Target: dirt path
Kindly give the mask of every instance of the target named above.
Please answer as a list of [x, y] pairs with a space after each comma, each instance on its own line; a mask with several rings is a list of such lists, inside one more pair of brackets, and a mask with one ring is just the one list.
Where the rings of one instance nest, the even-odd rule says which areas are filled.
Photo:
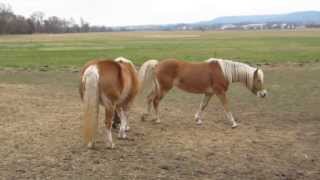
[[77, 74], [66, 72], [46, 72], [0, 71], [0, 140], [1, 144], [0, 153], [0, 179], [148, 179], [279, 179], [320, 179], [320, 101], [319, 64], [315, 66], [284, 68], [270, 68], [266, 73], [270, 96], [266, 100], [257, 99], [241, 86], [235, 85], [230, 90], [232, 109], [235, 116], [240, 122], [239, 128], [231, 130], [229, 122], [225, 119], [221, 106], [215, 97], [211, 102], [204, 116], [204, 122], [203, 126], [197, 126], [193, 119], [201, 98], [199, 95], [193, 95], [174, 91], [167, 96], [161, 104], [162, 124], [156, 124], [151, 121], [141, 122], [139, 117], [143, 111], [143, 100], [139, 98], [130, 114], [130, 121], [131, 129], [128, 140], [118, 140], [114, 131], [116, 147], [114, 150], [107, 149], [104, 141], [102, 120], [101, 116], [97, 146], [96, 150], [87, 150], [83, 144], [81, 137], [80, 102], [77, 90]]

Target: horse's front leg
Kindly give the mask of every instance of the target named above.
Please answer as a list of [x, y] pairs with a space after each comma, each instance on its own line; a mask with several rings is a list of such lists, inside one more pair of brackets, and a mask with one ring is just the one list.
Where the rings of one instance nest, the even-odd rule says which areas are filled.
[[202, 99], [201, 104], [200, 102], [200, 107], [196, 114], [195, 115], [195, 119], [198, 125], [201, 125], [202, 123], [202, 114], [206, 107], [207, 107], [208, 103], [210, 100], [212, 96], [212, 94], [205, 94]]
[[238, 126], [230, 110], [229, 110], [227, 98], [225, 93], [220, 93], [222, 94], [217, 94], [217, 95], [221, 102], [224, 108], [227, 118], [231, 121], [232, 125], [232, 128], [236, 128]]

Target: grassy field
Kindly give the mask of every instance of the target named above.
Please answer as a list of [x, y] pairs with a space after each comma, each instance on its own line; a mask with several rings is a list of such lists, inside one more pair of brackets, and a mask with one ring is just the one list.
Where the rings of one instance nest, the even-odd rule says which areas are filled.
[[260, 63], [306, 62], [314, 61], [318, 61], [320, 57], [320, 30], [300, 30], [298, 31], [231, 31], [193, 32], [132, 32], [110, 33], [67, 34], [54, 34], [0, 36], [0, 67], [37, 68], [41, 66], [48, 66], [52, 68], [61, 68], [78, 67], [88, 60], [94, 58], [112, 58], [120, 56], [124, 56], [133, 60], [136, 64], [140, 64], [150, 58], [161, 59], [172, 57], [186, 60], [199, 61], [213, 57], [234, 59], [245, 62]]
[[[114, 179], [179, 180], [192, 179], [211, 180], [240, 179], [247, 180], [266, 179], [271, 180], [288, 179], [320, 179], [320, 104], [320, 63], [299, 63], [317, 61], [320, 57], [320, 31], [310, 30], [306, 31], [283, 31], [249, 32], [245, 31], [211, 32], [141, 32], [44, 35], [0, 36], [0, 141], [2, 145], [0, 149], [0, 179]], [[237, 129], [232, 129], [224, 114], [222, 106], [214, 96], [204, 114], [204, 125], [197, 126], [193, 118], [199, 106], [201, 95], [187, 93], [174, 89], [161, 101], [160, 110], [162, 122], [158, 124], [154, 123], [151, 118], [143, 122], [139, 120], [146, 106], [143, 92], [136, 100], [129, 114], [130, 129], [127, 140], [117, 140], [117, 131], [112, 132], [117, 147], [111, 151], [105, 144], [105, 128], [103, 124], [104, 112], [100, 111], [100, 123], [96, 149], [88, 150], [84, 145], [81, 134], [82, 124], [82, 109], [78, 91], [79, 75], [73, 68], [78, 69], [87, 59], [96, 58], [116, 57], [123, 56], [131, 58], [137, 65], [150, 58], [160, 59], [170, 57], [195, 61], [215, 57], [226, 58], [255, 63], [272, 63], [272, 65], [262, 65], [265, 75], [265, 84], [269, 93], [267, 98], [259, 99], [239, 84], [233, 84], [228, 92], [230, 107], [239, 125]], [[44, 67], [52, 70], [44, 72], [36, 70]]]

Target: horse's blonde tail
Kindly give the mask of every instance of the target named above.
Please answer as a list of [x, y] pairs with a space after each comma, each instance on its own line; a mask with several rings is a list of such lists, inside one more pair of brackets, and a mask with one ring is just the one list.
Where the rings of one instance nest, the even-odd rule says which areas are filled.
[[98, 69], [96, 65], [90, 65], [85, 71], [82, 79], [83, 87], [83, 95], [84, 123], [83, 129], [84, 137], [85, 142], [88, 147], [91, 148], [93, 147], [95, 140], [96, 133], [98, 126], [99, 103], [99, 76]]
[[141, 85], [141, 89], [142, 89], [151, 83], [153, 83], [154, 88], [155, 87], [159, 86], [158, 85], [155, 74], [155, 68], [159, 62], [158, 60], [148, 60], [140, 67], [139, 74], [139, 78]]

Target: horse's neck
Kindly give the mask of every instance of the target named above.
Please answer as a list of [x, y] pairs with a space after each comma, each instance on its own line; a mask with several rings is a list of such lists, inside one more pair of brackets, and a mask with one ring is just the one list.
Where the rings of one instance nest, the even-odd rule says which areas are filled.
[[228, 80], [230, 83], [239, 82], [243, 83], [248, 89], [251, 89], [253, 80], [253, 76], [255, 69], [245, 64], [236, 62], [226, 62], [223, 64], [224, 68], [224, 72], [225, 76]]

